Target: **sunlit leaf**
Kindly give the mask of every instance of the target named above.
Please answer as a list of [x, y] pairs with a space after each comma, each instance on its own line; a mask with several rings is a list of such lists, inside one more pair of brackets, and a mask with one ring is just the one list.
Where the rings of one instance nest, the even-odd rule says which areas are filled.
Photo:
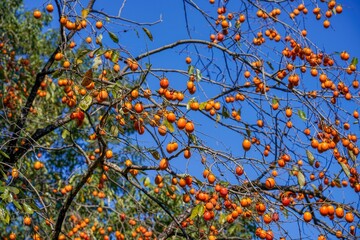
[[348, 154], [350, 158], [353, 162], [356, 162], [357, 156], [353, 153], [354, 152], [348, 149]]
[[66, 139], [68, 135], [69, 137], [70, 133], [67, 129], [65, 129], [63, 130], [61, 135], [62, 139]]
[[298, 171], [297, 175], [298, 183], [300, 187], [301, 190], [303, 188], [306, 182], [304, 174], [300, 171]]
[[112, 125], [110, 129], [110, 132], [112, 136], [117, 137], [119, 133], [119, 131], [117, 127], [118, 126]]
[[298, 115], [303, 121], [307, 120], [305, 112], [301, 110], [298, 110]]
[[192, 219], [194, 219], [197, 215], [198, 217], [198, 214], [202, 205], [200, 204], [199, 204], [195, 206], [192, 210], [189, 218]]
[[153, 36], [151, 32], [149, 32], [151, 31], [146, 28], [142, 28], [143, 30], [151, 41], [153, 41]]
[[226, 215], [222, 213], [221, 212], [219, 218], [219, 222], [222, 226], [226, 221]]
[[29, 205], [27, 203], [23, 203], [23, 208], [25, 212], [25, 213], [29, 214], [33, 214], [34, 212], [33, 208]]
[[171, 133], [174, 132], [174, 127], [172, 123], [168, 122], [166, 118], [165, 117], [162, 123], [162, 124], [166, 126], [166, 127]]
[[306, 154], [308, 161], [311, 166], [314, 164], [315, 159], [312, 153], [308, 150], [306, 150]]
[[119, 53], [118, 51], [113, 51], [111, 56], [111, 60], [113, 63], [117, 63], [119, 59], [120, 54]]
[[84, 111], [88, 111], [87, 110], [90, 106], [92, 103], [92, 97], [89, 95], [88, 95], [84, 98], [83, 98], [79, 104], [79, 108]]
[[14, 193], [15, 194], [19, 194], [19, 189], [18, 188], [9, 186], [8, 188], [10, 192]]
[[93, 69], [97, 69], [102, 63], [101, 56], [96, 56], [93, 61], [92, 69], [93, 67]]
[[196, 75], [196, 80], [199, 81], [202, 79], [202, 75], [200, 70], [198, 69], [196, 69], [196, 73], [195, 77]]
[[275, 96], [272, 100], [272, 104], [274, 104], [278, 103], [278, 100]]
[[143, 182], [143, 185], [146, 187], [150, 185], [150, 178], [148, 177], [146, 177]]
[[348, 178], [350, 177], [350, 173], [349, 169], [345, 163], [341, 162], [338, 163], [341, 165], [341, 166], [344, 172]]
[[205, 109], [205, 108], [207, 104], [207, 102], [203, 102], [199, 104], [199, 110], [201, 110]]
[[87, 9], [83, 9], [81, 12], [82, 18], [86, 18], [87, 17], [89, 13], [89, 9], [85, 8]]
[[189, 65], [188, 68], [188, 74], [190, 75], [194, 74], [194, 71], [195, 69], [193, 65]]
[[205, 206], [201, 204], [199, 204], [200, 208], [199, 206], [198, 217], [202, 217], [205, 211]]
[[18, 204], [20, 203], [15, 200], [13, 202], [13, 203], [18, 210], [22, 211], [23, 210], [20, 204]]
[[357, 57], [353, 57], [351, 61], [351, 64], [356, 66], [358, 63], [358, 58]]
[[109, 31], [108, 33], [110, 38], [111, 38], [113, 42], [118, 43], [119, 41], [118, 36], [114, 33]]

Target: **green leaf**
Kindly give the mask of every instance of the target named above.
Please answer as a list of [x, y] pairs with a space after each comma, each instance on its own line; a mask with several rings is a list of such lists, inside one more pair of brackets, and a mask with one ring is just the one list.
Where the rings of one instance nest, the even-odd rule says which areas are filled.
[[341, 166], [344, 172], [349, 179], [350, 177], [350, 173], [349, 168], [346, 166], [347, 165], [342, 162], [339, 162], [339, 163]]
[[19, 189], [18, 188], [9, 186], [10, 187], [6, 187], [10, 190], [9, 191], [15, 194], [19, 194]]
[[198, 215], [199, 217], [203, 216], [203, 215], [205, 211], [205, 206], [201, 204], [200, 203], [199, 207], [200, 205]]
[[110, 38], [111, 38], [113, 42], [118, 43], [119, 41], [118, 36], [114, 33], [109, 31], [108, 33]]
[[197, 139], [195, 135], [193, 134], [189, 134], [190, 141], [194, 144], [197, 145]]
[[190, 75], [194, 74], [194, 69], [195, 69], [193, 65], [189, 65], [188, 68], [188, 74]]
[[86, 18], [87, 17], [89, 13], [89, 9], [85, 8], [87, 9], [83, 9], [81, 12], [82, 16], [82, 18]]
[[157, 160], [160, 160], [160, 155], [158, 151], [154, 150], [150, 150], [151, 155]]
[[113, 63], [117, 63], [119, 59], [119, 55], [120, 56], [118, 51], [113, 51], [111, 56], [111, 60]]
[[83, 50], [79, 50], [77, 53], [77, 59], [80, 59], [87, 55], [87, 54], [93, 50], [89, 49], [81, 49]]
[[231, 235], [236, 231], [239, 226], [240, 225], [234, 224], [230, 226], [227, 231], [229, 231], [227, 232]]
[[79, 104], [80, 109], [84, 111], [85, 111], [89, 108], [92, 103], [92, 97], [89, 95], [88, 95], [84, 98], [83, 98]]
[[273, 67], [271, 62], [267, 61], [266, 62], [267, 64], [271, 70], [274, 70], [274, 67]]
[[351, 64], [356, 66], [358, 63], [358, 58], [357, 57], [353, 57], [351, 63]]
[[298, 115], [303, 121], [307, 120], [306, 115], [304, 112], [305, 111], [299, 110], [298, 111]]
[[274, 97], [272, 100], [272, 104], [275, 104], [279, 102], [277, 98], [278, 97]]
[[58, 78], [62, 75], [63, 71], [61, 70], [56, 70], [52, 75], [52, 77], [55, 78], [53, 79]]
[[10, 159], [10, 158], [6, 153], [1, 150], [0, 149], [0, 154], [4, 156], [6, 158]]
[[151, 31], [146, 28], [142, 28], [143, 30], [151, 41], [153, 41], [153, 36], [151, 32], [149, 32]]
[[226, 215], [222, 213], [221, 212], [219, 218], [219, 222], [222, 226], [226, 221]]
[[197, 216], [198, 216], [200, 209], [202, 206], [203, 205], [199, 204], [197, 205], [192, 209], [191, 214], [189, 218], [192, 219], [193, 219]]
[[198, 69], [196, 69], [196, 80], [199, 81], [202, 79], [202, 75], [200, 70]]
[[297, 176], [298, 182], [301, 190], [303, 188], [306, 182], [304, 174], [300, 171], [298, 171]]
[[308, 150], [306, 150], [307, 159], [308, 159], [310, 165], [313, 166], [315, 158], [314, 157], [312, 153]]
[[8, 224], [9, 224], [10, 220], [10, 215], [6, 209], [2, 206], [0, 206], [0, 218], [3, 223]]
[[70, 135], [70, 132], [66, 129], [64, 129], [61, 135], [62, 138], [64, 139], [68, 138], [66, 137]]
[[0, 195], [1, 199], [3, 199], [3, 201], [6, 201], [9, 197], [10, 193], [8, 189], [9, 188], [5, 188], [4, 192]]
[[13, 203], [18, 210], [22, 211], [23, 210], [20, 204], [18, 204], [20, 203], [15, 200], [13, 202]]
[[146, 177], [143, 182], [143, 184], [145, 187], [149, 186], [151, 182], [149, 177]]
[[348, 149], [348, 154], [350, 158], [353, 162], [356, 162], [357, 156], [353, 153], [354, 152]]
[[205, 108], [207, 104], [207, 102], [203, 102], [199, 104], [199, 110], [201, 110], [205, 109]]
[[119, 131], [117, 127], [118, 126], [112, 125], [110, 129], [110, 132], [112, 136], [117, 137], [119, 133]]
[[165, 125], [168, 130], [172, 133], [174, 132], [174, 127], [172, 123], [168, 122], [169, 121], [165, 118], [162, 123], [164, 125]]
[[225, 119], [230, 117], [230, 115], [228, 110], [225, 105], [224, 107], [223, 105], [222, 110], [222, 115]]
[[34, 212], [34, 211], [31, 207], [31, 206], [26, 203], [23, 203], [23, 208], [25, 212], [25, 213], [29, 214], [33, 214]]

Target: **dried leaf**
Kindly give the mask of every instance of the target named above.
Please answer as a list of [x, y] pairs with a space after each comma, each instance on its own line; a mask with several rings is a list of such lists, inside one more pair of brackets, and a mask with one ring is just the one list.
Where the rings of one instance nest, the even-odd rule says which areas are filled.
[[85, 87], [86, 86], [87, 86], [92, 82], [93, 76], [93, 72], [91, 68], [84, 74], [84, 76], [82, 80], [81, 85]]
[[146, 28], [142, 28], [143, 30], [151, 41], [153, 41], [153, 36], [151, 32], [149, 32], [151, 31]]
[[298, 182], [301, 190], [303, 188], [306, 182], [304, 174], [300, 171], [298, 171], [297, 176]]
[[306, 150], [307, 159], [308, 159], [310, 165], [313, 166], [315, 159], [312, 153], [308, 150]]
[[339, 162], [339, 163], [341, 166], [347, 177], [350, 178], [350, 173], [349, 169], [346, 164], [342, 163], [344, 162]]

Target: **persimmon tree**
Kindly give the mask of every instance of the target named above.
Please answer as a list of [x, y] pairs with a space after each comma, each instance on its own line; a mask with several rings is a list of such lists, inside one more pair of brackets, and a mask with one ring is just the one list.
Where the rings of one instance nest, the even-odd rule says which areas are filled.
[[[0, 150], [1, 159], [0, 216], [2, 233], [5, 239], [23, 239], [30, 235], [34, 239], [312, 239], [353, 239], [357, 236], [360, 214], [358, 204], [360, 187], [358, 170], [359, 102], [358, 59], [341, 42], [337, 49], [329, 51], [317, 42], [320, 38], [311, 35], [310, 26], [319, 26], [323, 32], [334, 31], [330, 24], [347, 11], [340, 2], [320, 0], [302, 2], [297, 0], [269, 1], [214, 1], [197, 3], [185, 0], [166, 10], [165, 16], [139, 16], [128, 2], [103, 4], [95, 0], [56, 1], [39, 3], [32, 11], [24, 10], [21, 0], [0, 2], [1, 11], [5, 13], [0, 24], [0, 78], [2, 83], [0, 121], [2, 132]], [[175, 28], [166, 22], [172, 16], [182, 16]]]

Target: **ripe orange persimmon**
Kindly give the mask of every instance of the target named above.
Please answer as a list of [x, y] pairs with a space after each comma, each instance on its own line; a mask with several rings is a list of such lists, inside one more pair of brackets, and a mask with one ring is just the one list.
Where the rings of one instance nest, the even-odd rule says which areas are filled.
[[107, 159], [111, 159], [113, 157], [113, 153], [112, 150], [108, 149], [106, 152], [106, 157]]
[[335, 215], [339, 218], [343, 218], [344, 216], [344, 209], [343, 208], [339, 206], [339, 208], [338, 206], [335, 210]]
[[25, 216], [23, 220], [24, 225], [28, 225], [27, 226], [31, 225], [32, 219], [30, 217], [26, 216]]
[[185, 128], [186, 132], [191, 133], [194, 131], [194, 125], [192, 121], [188, 121], [185, 126]]
[[306, 211], [303, 215], [303, 218], [305, 222], [310, 222], [312, 219], [312, 214], [311, 213], [307, 211], [307, 213]]
[[53, 12], [54, 8], [55, 7], [51, 4], [49, 4], [46, 6], [46, 10], [49, 12]]
[[248, 139], [244, 139], [242, 143], [242, 146], [245, 151], [246, 151], [250, 150], [251, 146], [251, 141]]
[[345, 219], [348, 223], [352, 223], [354, 220], [354, 216], [352, 212], [347, 212], [345, 215]]
[[34, 18], [39, 19], [40, 19], [42, 15], [41, 11], [37, 10], [36, 9], [33, 13]]
[[275, 184], [275, 179], [271, 177], [267, 178], [265, 182], [265, 186], [267, 189], [271, 189], [274, 188]]
[[95, 25], [97, 27], [95, 28], [101, 29], [103, 25], [104, 24], [100, 21], [97, 21]]

